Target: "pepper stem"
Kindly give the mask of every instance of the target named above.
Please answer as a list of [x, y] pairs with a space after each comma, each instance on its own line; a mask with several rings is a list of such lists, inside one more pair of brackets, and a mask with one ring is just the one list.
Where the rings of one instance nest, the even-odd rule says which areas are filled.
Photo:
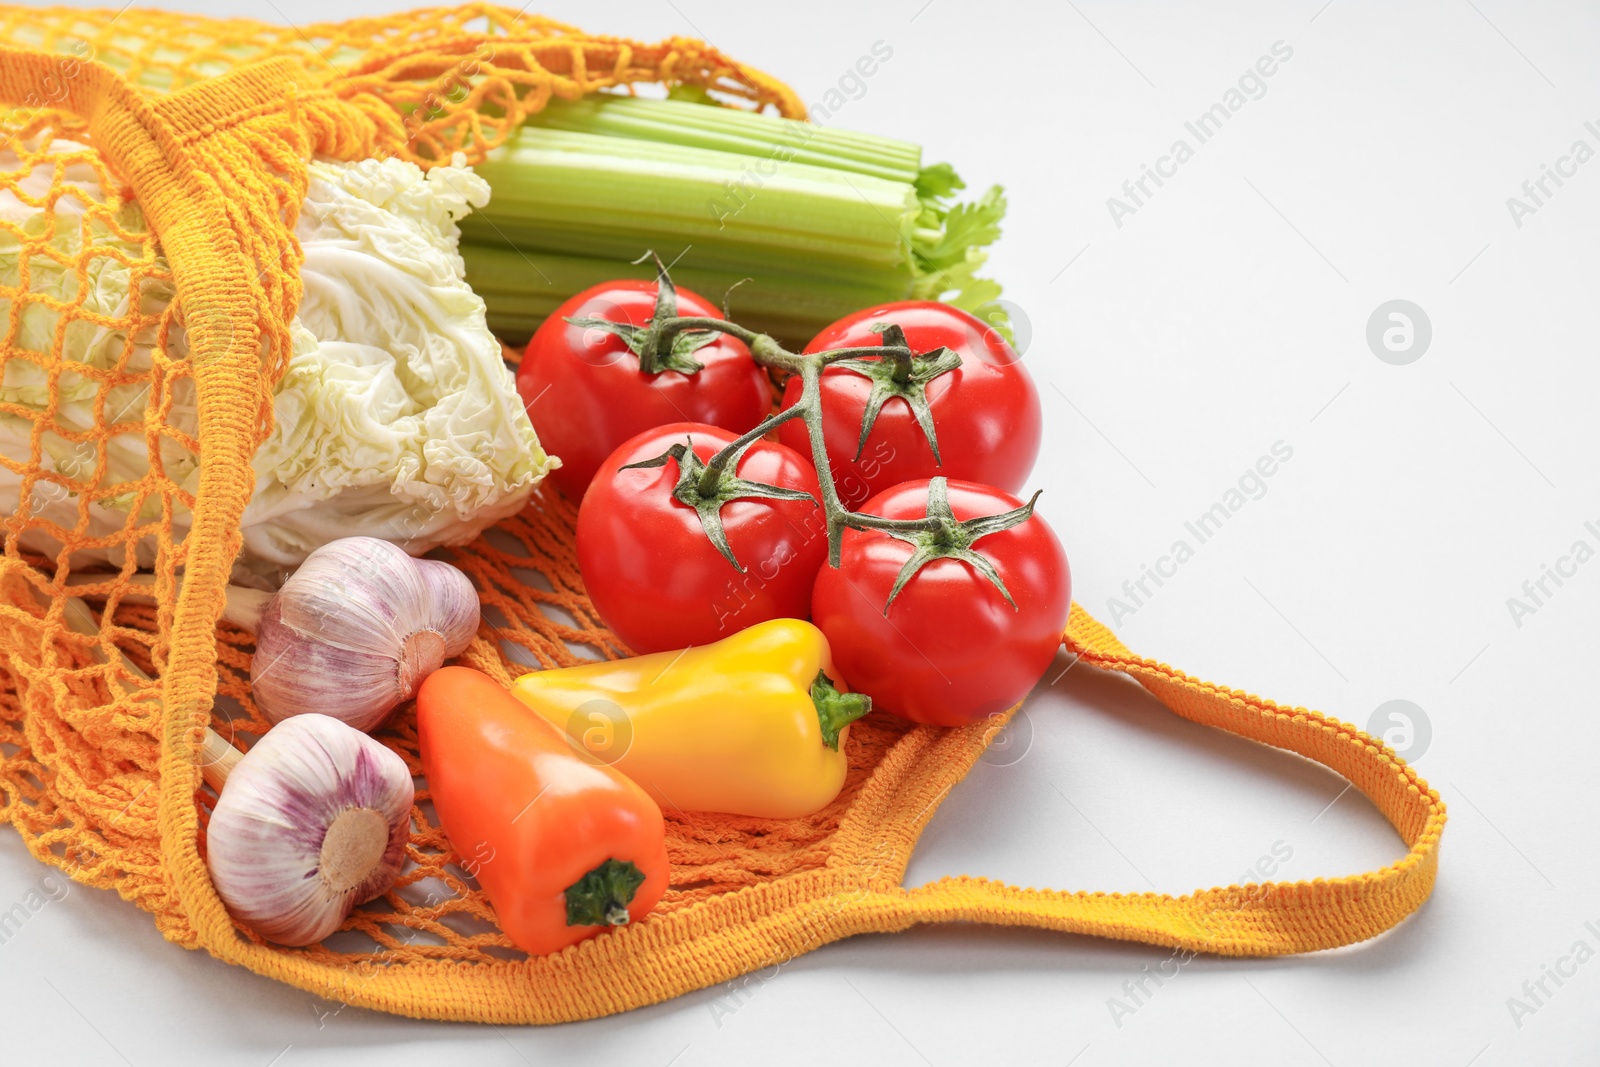
[[600, 865], [587, 873], [565, 891], [568, 926], [626, 926], [630, 919], [627, 907], [647, 876], [632, 862], [609, 858]]
[[819, 670], [809, 692], [817, 710], [824, 744], [832, 750], [838, 751], [840, 735], [846, 726], [870, 713], [872, 705], [871, 698], [864, 693], [844, 692], [838, 689], [824, 671]]

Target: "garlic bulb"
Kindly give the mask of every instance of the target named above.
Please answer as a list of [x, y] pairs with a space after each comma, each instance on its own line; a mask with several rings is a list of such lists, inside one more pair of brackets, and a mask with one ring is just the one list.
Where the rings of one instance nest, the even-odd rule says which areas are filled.
[[414, 795], [413, 780], [402, 758], [366, 735], [329, 716], [306, 713], [274, 726], [228, 773], [207, 830], [207, 859], [215, 887], [232, 914], [262, 937], [291, 946], [311, 945], [332, 934], [355, 906], [380, 896], [394, 883], [403, 862]]
[[448, 564], [411, 557], [387, 540], [350, 536], [317, 548], [264, 606], [256, 633], [256, 649], [252, 663], [252, 691], [258, 707], [275, 722], [306, 712], [328, 714], [363, 731], [378, 727], [396, 706], [413, 696], [425, 677], [465, 648], [476, 632], [480, 609], [477, 595], [466, 576]]

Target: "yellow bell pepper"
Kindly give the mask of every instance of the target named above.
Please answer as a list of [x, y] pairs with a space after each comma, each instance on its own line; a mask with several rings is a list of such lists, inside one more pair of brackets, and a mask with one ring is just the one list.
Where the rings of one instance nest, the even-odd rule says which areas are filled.
[[836, 798], [846, 775], [845, 743], [849, 724], [871, 710], [868, 696], [840, 691], [826, 638], [815, 626], [801, 620], [781, 619], [758, 624], [708, 646], [525, 674], [511, 688], [526, 705], [567, 734], [576, 749], [630, 777], [665, 809], [720, 812], [770, 818], [793, 818], [812, 814]]

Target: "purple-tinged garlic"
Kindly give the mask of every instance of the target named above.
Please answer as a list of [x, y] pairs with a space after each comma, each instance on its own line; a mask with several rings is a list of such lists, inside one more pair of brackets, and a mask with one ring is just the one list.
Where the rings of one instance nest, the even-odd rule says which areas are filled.
[[261, 609], [252, 668], [252, 689], [256, 705], [274, 722], [305, 713], [327, 714], [363, 731], [378, 727], [396, 706], [414, 696], [422, 681], [448, 658], [462, 653], [476, 632], [480, 608], [476, 592], [464, 574], [448, 564], [412, 557], [389, 542], [365, 536], [337, 540], [315, 550]]
[[[381, 725], [396, 706], [413, 697], [424, 679], [448, 659], [463, 652], [476, 632], [481, 607], [470, 580], [450, 564], [412, 557], [390, 542], [360, 535], [333, 541], [313, 551], [276, 594], [229, 585], [221, 617], [256, 635], [256, 650], [252, 662], [252, 689], [256, 704], [274, 723], [308, 711], [332, 716], [366, 731]], [[136, 572], [120, 598], [124, 603], [153, 602], [154, 576]], [[116, 580], [113, 575], [89, 574], [68, 578], [86, 596], [106, 596], [96, 587]]]
[[379, 897], [393, 885], [403, 863], [414, 796], [413, 780], [402, 758], [378, 742], [338, 720], [321, 714], [304, 714], [278, 724], [228, 769], [207, 832], [207, 862], [219, 895], [235, 917], [264, 938], [287, 945], [314, 945], [334, 932], [355, 906]]
[[[354, 907], [384, 894], [394, 883], [403, 863], [414, 796], [414, 781], [403, 759], [360, 731], [324, 714], [299, 715], [274, 727], [245, 754], [208, 726], [199, 759], [202, 778], [220, 795], [207, 830], [207, 860], [217, 892], [233, 914], [263, 937], [288, 945], [312, 945], [333, 933]], [[82, 599], [69, 597], [65, 615], [69, 627], [80, 634], [99, 636], [101, 626]], [[153, 685], [153, 679], [119, 651], [121, 666], [137, 679]], [[102, 662], [107, 658], [98, 646], [92, 652]]]

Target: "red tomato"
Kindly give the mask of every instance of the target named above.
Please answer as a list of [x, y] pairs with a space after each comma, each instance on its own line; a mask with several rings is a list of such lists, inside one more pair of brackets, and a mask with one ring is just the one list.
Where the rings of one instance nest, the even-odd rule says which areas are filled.
[[779, 617], [807, 618], [815, 576], [827, 557], [825, 521], [817, 478], [812, 466], [790, 448], [758, 439], [740, 459], [734, 472], [742, 479], [810, 493], [814, 500], [736, 499], [721, 506], [720, 514], [730, 549], [746, 571], [739, 573], [709, 540], [698, 512], [672, 495], [679, 477], [680, 462], [670, 459], [661, 467], [621, 470], [623, 466], [659, 457], [672, 446], [691, 440], [694, 454], [704, 462], [738, 436], [719, 427], [676, 422], [647, 431], [626, 442], [603, 463], [582, 502], [577, 529], [577, 555], [588, 595], [605, 624], [636, 652], [641, 654], [710, 643], [754, 624]]
[[[691, 375], [668, 369], [649, 376], [641, 372], [639, 359], [620, 336], [599, 328], [573, 325], [565, 319], [597, 318], [644, 327], [650, 322], [659, 289], [655, 281], [619, 280], [593, 287], [567, 300], [542, 324], [529, 343], [517, 374], [517, 386], [545, 450], [561, 459], [563, 465], [549, 476], [572, 500], [579, 500], [603, 460], [622, 443], [642, 431], [674, 421], [704, 422], [742, 433], [754, 427], [770, 411], [772, 396], [769, 380], [742, 342], [724, 335], [689, 354], [703, 367]], [[677, 289], [679, 315], [723, 318], [716, 306], [688, 290]]]
[[[876, 707], [918, 722], [960, 726], [1006, 710], [1022, 700], [1049, 665], [1060, 643], [1070, 608], [1070, 571], [1062, 546], [1044, 520], [1036, 514], [1015, 527], [980, 538], [970, 548], [990, 561], [1015, 601], [1015, 609], [996, 586], [967, 561], [937, 558], [916, 572], [884, 613], [892, 588], [914, 547], [880, 531], [845, 531], [840, 568], [823, 567], [816, 578], [812, 619], [828, 638], [839, 671], [852, 690], [869, 694]], [[1006, 512], [1021, 505], [1014, 496], [991, 487], [968, 482], [949, 482], [949, 504], [956, 520]], [[890, 518], [922, 518], [927, 512], [929, 482], [904, 482], [866, 503], [863, 512]]]
[[[937, 302], [911, 301], [876, 306], [844, 318], [820, 332], [804, 350], [808, 353], [851, 347], [875, 347], [883, 343], [873, 324], [899, 324], [913, 352], [923, 354], [945, 346], [960, 355], [961, 366], [936, 377], [926, 384], [926, 395], [936, 433], [940, 464], [905, 398], [891, 397], [885, 402], [857, 460], [862, 422], [874, 384], [867, 377], [841, 367], [828, 367], [821, 378], [824, 439], [836, 483], [848, 506], [853, 486], [859, 501], [904, 481], [941, 475], [1021, 491], [1038, 455], [1041, 439], [1041, 410], [1037, 392], [1017, 353], [994, 329], [964, 311]], [[795, 419], [779, 429], [781, 442], [809, 455], [804, 422]], [[787, 384], [781, 404], [786, 409], [798, 401], [802, 384], [796, 376]]]

